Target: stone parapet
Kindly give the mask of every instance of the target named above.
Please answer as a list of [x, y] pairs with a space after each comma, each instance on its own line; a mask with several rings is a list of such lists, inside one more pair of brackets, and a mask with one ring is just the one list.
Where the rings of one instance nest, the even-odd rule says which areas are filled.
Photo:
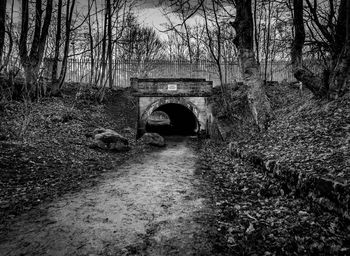
[[131, 86], [135, 91], [134, 95], [139, 97], [146, 96], [180, 96], [184, 97], [195, 96], [206, 96], [210, 95], [213, 87], [213, 81], [206, 81], [205, 79], [185, 78], [131, 78]]

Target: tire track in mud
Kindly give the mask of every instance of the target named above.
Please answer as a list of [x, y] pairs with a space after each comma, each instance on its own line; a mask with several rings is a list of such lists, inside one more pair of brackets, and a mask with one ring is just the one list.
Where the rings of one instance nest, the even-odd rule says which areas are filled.
[[169, 142], [166, 148], [147, 153], [129, 161], [125, 164], [115, 168], [119, 171], [108, 173], [99, 186], [65, 197], [58, 201], [52, 203], [44, 210], [48, 213], [36, 218], [19, 218], [9, 234], [7, 241], [0, 243], [0, 255], [7, 255], [213, 255], [213, 247], [210, 241], [211, 228], [208, 221], [214, 214], [207, 197], [208, 186], [196, 173], [197, 154], [187, 139], [178, 139]]

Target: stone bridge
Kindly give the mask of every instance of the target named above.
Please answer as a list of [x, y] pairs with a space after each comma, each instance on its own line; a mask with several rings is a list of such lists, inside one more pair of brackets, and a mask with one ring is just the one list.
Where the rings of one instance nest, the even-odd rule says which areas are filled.
[[207, 99], [211, 94], [213, 85], [211, 81], [207, 81], [204, 79], [180, 78], [131, 78], [131, 85], [135, 92], [134, 94], [138, 99], [138, 111], [137, 134], [138, 138], [148, 131], [148, 123], [152, 114], [157, 111], [163, 112], [169, 117], [174, 134], [178, 131], [185, 131], [189, 134], [196, 134], [200, 133], [209, 134], [210, 126], [213, 120], [211, 109]]

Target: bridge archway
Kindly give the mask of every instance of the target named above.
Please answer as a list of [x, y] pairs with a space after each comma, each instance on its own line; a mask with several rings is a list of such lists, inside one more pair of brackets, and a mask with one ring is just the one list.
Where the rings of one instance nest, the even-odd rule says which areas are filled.
[[[138, 99], [138, 105], [137, 138], [140, 138], [146, 131], [146, 125], [149, 118], [154, 111], [163, 111], [179, 130], [187, 130], [209, 135], [211, 130], [211, 125], [213, 121], [213, 117], [210, 103], [208, 97], [212, 96], [212, 91], [213, 83], [200, 78], [131, 78], [131, 83], [134, 94]], [[155, 117], [158, 115], [154, 114], [154, 118], [153, 123], [156, 124]]]
[[170, 126], [163, 130], [163, 133], [176, 134], [184, 134], [188, 135], [198, 133], [202, 127], [203, 130], [205, 123], [203, 121], [203, 117], [201, 117], [201, 112], [196, 105], [192, 102], [188, 100], [183, 97], [163, 97], [158, 99], [157, 99], [151, 103], [140, 113], [140, 117], [138, 125], [138, 135], [141, 136], [145, 132], [162, 132], [153, 130], [148, 124], [149, 119], [154, 112], [161, 111], [167, 114], [170, 120]]

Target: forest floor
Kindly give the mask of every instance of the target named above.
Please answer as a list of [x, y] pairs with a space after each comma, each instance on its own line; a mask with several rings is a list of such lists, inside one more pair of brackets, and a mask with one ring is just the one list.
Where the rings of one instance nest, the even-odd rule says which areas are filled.
[[215, 245], [215, 236], [218, 231], [213, 229], [212, 220], [216, 216], [214, 207], [211, 207], [209, 196], [212, 190], [197, 171], [197, 141], [187, 137], [172, 137], [167, 139], [167, 146], [136, 155], [108, 172], [104, 173], [99, 184], [75, 193], [67, 194], [49, 204], [42, 204], [34, 210], [20, 216], [11, 226], [7, 235], [2, 238], [0, 244], [0, 255], [7, 255], [120, 255], [222, 255]]
[[333, 101], [315, 98], [306, 90], [302, 92], [292, 88], [288, 85], [279, 85], [267, 89], [274, 109], [274, 120], [272, 120], [266, 133], [259, 133], [237, 139], [232, 138], [233, 154], [251, 162], [263, 170], [268, 175], [278, 178], [284, 186], [284, 192], [306, 197], [320, 204], [326, 209], [336, 212], [343, 217], [350, 220], [350, 110], [350, 94]]
[[274, 118], [270, 124], [267, 132], [256, 136], [247, 136], [236, 141], [240, 149], [259, 153], [263, 155], [264, 160], [274, 160], [279, 162], [280, 166], [288, 166], [299, 173], [303, 172], [306, 175], [318, 175], [345, 184], [350, 182], [350, 93], [334, 101], [329, 101], [322, 99], [316, 99], [306, 89], [302, 92], [287, 85], [269, 87], [267, 91], [271, 100], [274, 111]]
[[228, 255], [350, 255], [350, 225], [340, 217], [323, 209], [320, 205], [294, 195], [284, 193], [284, 187], [279, 179], [268, 176], [259, 169], [240, 159], [232, 157], [225, 145], [208, 141], [203, 145], [200, 160], [203, 176], [211, 185], [212, 192], [211, 196], [216, 208], [217, 214], [213, 225], [219, 232], [217, 244], [221, 244], [221, 249]]
[[[265, 170], [231, 154], [226, 143], [217, 143], [210, 141], [201, 141], [199, 150], [179, 142], [168, 145], [166, 149], [153, 151], [135, 143], [135, 132], [132, 128], [136, 122], [136, 104], [128, 89], [110, 92], [104, 104], [100, 105], [90, 100], [88, 93], [76, 94], [77, 87], [73, 90], [65, 90], [62, 98], [47, 98], [26, 108], [23, 103], [11, 102], [0, 105], [0, 242], [0, 248], [8, 255], [86, 255], [90, 253], [101, 255], [350, 255], [350, 223], [337, 213], [326, 211], [322, 205], [307, 197], [302, 197], [284, 179], [290, 176], [269, 175]], [[274, 108], [275, 117], [267, 133], [262, 136], [253, 136], [234, 141], [237, 148], [260, 155], [265, 160], [274, 160], [283, 166], [297, 167], [303, 170], [311, 170], [305, 167], [315, 166], [311, 172], [317, 173], [318, 167], [333, 170], [318, 172], [340, 183], [347, 183], [349, 157], [346, 148], [348, 144], [349, 104], [348, 97], [329, 104], [312, 98], [308, 93], [301, 94], [296, 90], [281, 86], [269, 88], [268, 92]], [[99, 127], [111, 128], [127, 137], [132, 145], [132, 149], [124, 153], [112, 153], [89, 148], [90, 142], [85, 135]], [[113, 244], [117, 237], [120, 244]]]
[[274, 118], [265, 133], [253, 132], [245, 126], [230, 138], [231, 144], [211, 142], [204, 146], [201, 157], [205, 173], [214, 183], [216, 188], [214, 198], [222, 212], [219, 216], [217, 226], [227, 239], [222, 242], [228, 244], [228, 250], [236, 251], [240, 255], [350, 255], [349, 199], [350, 171], [350, 99], [349, 95], [332, 102], [316, 99], [306, 90], [301, 92], [287, 83], [267, 87], [267, 92], [273, 108]]
[[135, 129], [122, 129], [135, 126], [136, 120], [136, 104], [128, 91], [119, 91], [109, 92], [105, 104], [97, 104], [92, 101], [88, 91], [78, 93], [79, 85], [71, 85], [63, 91], [63, 97], [44, 98], [39, 102], [32, 103], [28, 105], [16, 101], [0, 104], [0, 200], [0, 231], [2, 224], [22, 213], [31, 209], [35, 206], [58, 197], [68, 192], [77, 191], [87, 186], [95, 184], [101, 175], [143, 148], [133, 146], [131, 151], [123, 153], [109, 153], [89, 148], [90, 142], [86, 135], [98, 127], [111, 128], [128, 138], [132, 145], [135, 145]]

